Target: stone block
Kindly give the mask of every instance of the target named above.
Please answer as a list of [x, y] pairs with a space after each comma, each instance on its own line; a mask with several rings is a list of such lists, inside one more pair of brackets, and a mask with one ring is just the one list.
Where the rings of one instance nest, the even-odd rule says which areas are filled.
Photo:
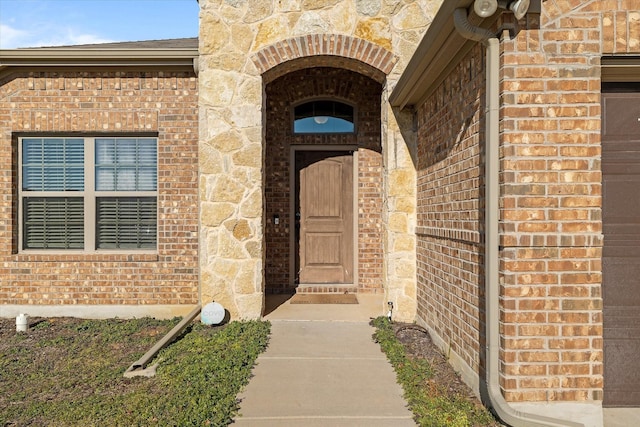
[[389, 230], [395, 232], [400, 233], [404, 233], [408, 232], [408, 219], [406, 214], [397, 212], [394, 212], [389, 215], [389, 220], [388, 224]]
[[390, 262], [390, 266], [392, 266], [394, 273], [395, 277], [400, 278], [406, 279], [415, 278], [415, 260], [411, 259], [396, 259]]
[[276, 11], [281, 13], [282, 12], [293, 12], [300, 11], [301, 9], [301, 5], [299, 0], [281, 0], [277, 2], [276, 3]]
[[355, 30], [355, 36], [367, 40], [384, 48], [390, 50], [392, 49], [391, 37], [391, 33], [389, 29], [389, 22], [388, 18], [384, 18], [380, 18], [368, 19], [359, 21]]
[[270, 16], [273, 12], [273, 1], [257, 0], [248, 0], [248, 6], [245, 14], [242, 21], [248, 24], [258, 22]]
[[261, 258], [262, 256], [262, 245], [257, 241], [250, 241], [245, 243], [245, 249], [251, 258]]
[[238, 203], [243, 199], [245, 191], [245, 187], [241, 185], [235, 180], [234, 180], [227, 175], [218, 175], [215, 180], [212, 187], [211, 196], [214, 201]]
[[198, 158], [199, 162], [199, 169], [201, 174], [217, 174], [223, 172], [222, 166], [223, 162], [219, 152], [211, 147], [204, 145], [201, 146]]
[[239, 166], [260, 167], [262, 164], [262, 149], [261, 145], [254, 144], [249, 146], [245, 147], [241, 150], [233, 154], [232, 157], [234, 164]]
[[416, 205], [415, 198], [409, 197], [395, 197], [393, 200], [393, 205], [396, 211], [401, 212], [408, 214], [415, 214], [416, 210]]
[[[234, 128], [239, 129], [261, 126], [262, 116], [262, 109], [260, 104], [244, 103], [238, 101], [224, 111], [224, 117], [228, 123], [230, 123]], [[259, 141], [251, 141], [255, 143]]]
[[401, 31], [413, 29], [423, 29], [427, 27], [431, 20], [430, 18], [426, 16], [425, 12], [421, 7], [420, 3], [414, 2], [404, 6], [400, 11], [400, 12], [393, 16], [392, 21], [391, 20], [393, 27]]
[[361, 15], [368, 16], [372, 17], [377, 15], [380, 11], [382, 7], [381, 0], [356, 0], [356, 8], [357, 12]]
[[215, 279], [231, 280], [236, 277], [240, 268], [238, 261], [221, 258], [216, 258], [211, 265], [211, 268]]
[[200, 53], [204, 55], [220, 51], [229, 43], [229, 30], [225, 23], [221, 21], [220, 17], [212, 13], [205, 10], [200, 15], [200, 31], [199, 35], [200, 43]]
[[232, 233], [235, 238], [239, 241], [243, 241], [248, 239], [252, 237], [252, 231], [250, 226], [247, 220], [242, 219], [227, 222], [225, 225]]
[[263, 201], [261, 189], [256, 189], [246, 198], [243, 201], [240, 207], [240, 213], [243, 217], [250, 218], [262, 218], [262, 211]]
[[392, 250], [395, 252], [405, 252], [403, 251], [411, 252], [415, 251], [415, 238], [410, 235], [399, 235], [394, 237], [394, 242], [393, 240]]
[[201, 221], [202, 225], [213, 227], [216, 227], [220, 225], [226, 220], [232, 216], [235, 211], [235, 205], [228, 203], [206, 202], [201, 202]]
[[273, 44], [282, 39], [285, 39], [290, 33], [290, 24], [289, 17], [281, 15], [277, 15], [277, 16], [269, 18], [258, 24], [258, 29], [254, 41], [254, 46], [263, 47]]
[[415, 172], [408, 169], [396, 169], [389, 172], [389, 196], [412, 196], [415, 192]]
[[247, 260], [238, 264], [239, 270], [238, 274], [235, 278], [234, 284], [235, 294], [248, 295], [253, 294], [259, 290], [261, 273], [258, 268], [262, 265], [260, 261], [256, 260]]
[[315, 10], [325, 8], [336, 5], [338, 3], [343, 0], [301, 0], [302, 10]]
[[201, 292], [201, 301], [204, 303], [212, 302], [214, 301], [220, 303], [223, 307], [231, 312], [237, 311], [235, 305], [235, 299], [231, 288], [226, 281], [222, 280], [216, 275], [209, 270], [206, 269], [201, 271], [201, 278], [200, 282]]
[[264, 305], [264, 297], [263, 292], [257, 292], [247, 295], [241, 295], [236, 297], [237, 308], [238, 314], [236, 318], [248, 320], [258, 319], [262, 316]]
[[244, 246], [230, 233], [225, 231], [220, 233], [218, 239], [218, 255], [225, 258], [238, 259], [246, 259], [248, 256], [244, 250]]
[[200, 90], [200, 104], [215, 107], [228, 107], [231, 103], [239, 85], [242, 80], [243, 76], [232, 71], [212, 70], [201, 70], [199, 76], [199, 82], [200, 88], [215, 88], [215, 90]]
[[237, 102], [243, 104], [261, 106], [262, 100], [262, 82], [260, 78], [247, 78], [242, 82], [238, 91]]
[[219, 133], [209, 140], [205, 144], [210, 146], [218, 150], [223, 153], [227, 153], [235, 151], [242, 147], [244, 143], [243, 136], [236, 130], [230, 130], [228, 131]]
[[254, 33], [253, 26], [248, 26], [244, 24], [240, 23], [235, 23], [230, 26], [231, 36], [231, 42], [234, 47], [240, 52], [249, 52], [254, 39]]
[[352, 34], [358, 18], [358, 15], [355, 9], [353, 2], [349, 1], [344, 1], [339, 3], [334, 7], [329, 10], [323, 11], [325, 18], [333, 27], [332, 32], [336, 34]]
[[208, 55], [202, 58], [201, 69], [216, 69], [226, 71], [236, 71], [242, 69], [246, 62], [246, 53], [237, 50], [235, 51], [228, 51], [215, 55]]

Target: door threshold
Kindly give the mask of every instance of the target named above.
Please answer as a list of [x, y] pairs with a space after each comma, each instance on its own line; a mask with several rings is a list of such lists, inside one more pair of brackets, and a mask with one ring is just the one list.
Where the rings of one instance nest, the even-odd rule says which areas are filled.
[[296, 289], [296, 293], [335, 293], [339, 294], [352, 293], [357, 293], [358, 289], [356, 285], [350, 284], [299, 284]]

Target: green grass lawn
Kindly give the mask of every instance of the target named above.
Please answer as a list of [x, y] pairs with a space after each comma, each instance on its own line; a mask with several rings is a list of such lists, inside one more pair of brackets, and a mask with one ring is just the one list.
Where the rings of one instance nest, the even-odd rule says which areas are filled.
[[178, 340], [160, 352], [156, 360], [161, 362], [154, 378], [123, 378], [124, 371], [177, 323], [179, 319], [161, 321], [147, 318], [134, 320], [84, 320], [63, 318], [40, 321], [26, 333], [9, 332], [10, 323], [4, 319], [0, 331], [0, 426], [175, 426], [198, 425], [224, 426], [230, 423], [238, 408], [237, 394], [248, 381], [257, 356], [266, 348], [270, 325], [266, 322], [233, 322], [222, 327], [213, 328], [196, 323], [189, 327]]

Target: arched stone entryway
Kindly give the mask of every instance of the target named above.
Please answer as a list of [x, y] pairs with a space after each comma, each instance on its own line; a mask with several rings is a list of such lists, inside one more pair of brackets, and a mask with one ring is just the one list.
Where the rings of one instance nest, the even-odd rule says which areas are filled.
[[[365, 259], [377, 260], [369, 284], [376, 289], [383, 289], [387, 300], [394, 301], [397, 319], [411, 320], [415, 313], [415, 184], [415, 169], [412, 159], [410, 142], [405, 143], [386, 99], [388, 79], [399, 75], [393, 69], [399, 58], [389, 50], [392, 45], [389, 37], [377, 37], [367, 40], [347, 35], [337, 30], [331, 34], [309, 34], [279, 41], [275, 34], [284, 35], [282, 16], [267, 19], [256, 27], [249, 21], [239, 22], [240, 3], [232, 7], [205, 0], [202, 7], [199, 73], [200, 105], [199, 181], [200, 191], [200, 278], [201, 302], [216, 300], [229, 310], [231, 318], [256, 318], [262, 316], [269, 268], [267, 254], [271, 249], [267, 234], [272, 215], [268, 215], [266, 181], [268, 109], [266, 91], [270, 84], [304, 70], [325, 68], [352, 75], [375, 86], [377, 114], [375, 134], [380, 148], [367, 151], [376, 157], [376, 212], [381, 212], [380, 219], [375, 221], [375, 254]], [[368, 156], [358, 140], [354, 146], [358, 164]], [[425, 12], [414, 4], [401, 8], [402, 13], [415, 9], [416, 14]], [[311, 96], [333, 97], [330, 91], [317, 90]], [[399, 20], [397, 30], [402, 33], [415, 31], [402, 28], [408, 21]], [[356, 26], [363, 29], [375, 24], [367, 19]], [[357, 260], [356, 266], [363, 271], [371, 267]], [[367, 286], [359, 271], [357, 287]], [[340, 80], [348, 85], [350, 79], [344, 73]], [[355, 212], [361, 222], [359, 204]], [[358, 254], [363, 252], [357, 241]]]
[[[262, 73], [264, 88], [264, 112], [263, 116], [265, 169], [263, 189], [265, 197], [265, 293], [291, 293], [295, 291], [320, 292], [382, 292], [384, 283], [383, 262], [384, 255], [383, 238], [384, 231], [383, 162], [382, 150], [381, 99], [386, 76], [394, 66], [397, 58], [389, 51], [368, 41], [344, 35], [316, 34], [282, 40], [257, 52], [251, 59]], [[300, 265], [300, 221], [297, 217], [300, 198], [298, 185], [299, 174], [295, 159], [304, 151], [324, 152], [337, 150], [348, 153], [353, 157], [353, 210], [355, 218], [351, 235], [353, 251], [352, 278], [338, 283], [324, 283], [315, 285], [299, 281]], [[293, 134], [293, 108], [297, 103], [314, 99], [334, 100], [352, 105], [355, 109], [355, 132], [344, 134]]]

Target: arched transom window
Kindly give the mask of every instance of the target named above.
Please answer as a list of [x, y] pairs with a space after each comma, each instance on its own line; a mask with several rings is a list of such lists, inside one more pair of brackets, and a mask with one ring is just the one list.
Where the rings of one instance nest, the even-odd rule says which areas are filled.
[[294, 109], [294, 133], [300, 134], [311, 133], [353, 133], [355, 129], [354, 120], [354, 108], [350, 105], [336, 101], [328, 100], [315, 100], [298, 105]]

